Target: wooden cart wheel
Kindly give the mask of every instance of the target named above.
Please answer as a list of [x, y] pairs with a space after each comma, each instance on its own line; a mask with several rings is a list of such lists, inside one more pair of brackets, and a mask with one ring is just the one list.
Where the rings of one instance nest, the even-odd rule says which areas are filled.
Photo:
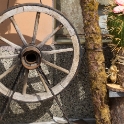
[[[12, 66], [10, 68], [0, 75], [0, 80], [4, 77], [10, 73], [21, 64], [23, 69], [24, 76], [22, 92], [15, 92], [9, 88], [7, 88], [1, 81], [0, 86], [0, 92], [6, 96], [11, 97], [11, 94], [13, 94], [13, 99], [20, 101], [27, 102], [34, 102], [44, 100], [52, 97], [53, 96], [51, 92], [49, 90], [43, 77], [40, 75], [41, 82], [42, 82], [46, 90], [46, 92], [41, 92], [33, 94], [28, 94], [26, 93], [28, 78], [29, 70], [35, 70], [40, 69], [40, 65], [43, 63], [46, 65], [58, 70], [67, 75], [59, 82], [54, 86], [51, 89], [56, 96], [59, 93], [67, 86], [74, 76], [77, 70], [79, 64], [80, 54], [80, 47], [79, 40], [74, 28], [71, 24], [66, 18], [65, 16], [58, 11], [54, 9], [44, 5], [31, 3], [26, 3], [28, 4], [24, 4], [16, 6], [5, 11], [0, 17], [0, 23], [4, 22], [6, 19], [10, 19], [13, 25], [23, 44], [23, 46], [20, 46], [7, 39], [2, 36], [0, 36], [0, 40], [1, 40], [19, 51], [19, 54], [0, 56], [0, 59], [17, 58], [18, 58], [19, 62]], [[18, 25], [14, 19], [14, 16], [21, 13], [25, 13], [23, 12], [36, 12], [36, 17], [34, 27], [33, 35], [32, 40], [30, 44], [28, 44], [26, 40], [22, 34], [18, 26]], [[61, 29], [63, 27], [65, 27], [69, 33], [72, 41], [72, 48], [60, 49], [48, 51], [42, 51], [42, 48], [51, 37], [55, 35], [57, 31]], [[38, 25], [40, 17], [40, 13], [43, 13], [53, 17], [54, 18], [60, 22], [61, 24], [52, 31], [52, 33], [47, 36], [46, 37], [42, 42], [37, 45], [36, 44], [35, 42], [38, 29]], [[57, 54], [65, 52], [71, 52], [69, 51], [73, 52], [73, 60], [70, 69], [67, 69], [50, 62], [47, 60], [41, 55], [46, 54], [49, 56], [51, 54]]]

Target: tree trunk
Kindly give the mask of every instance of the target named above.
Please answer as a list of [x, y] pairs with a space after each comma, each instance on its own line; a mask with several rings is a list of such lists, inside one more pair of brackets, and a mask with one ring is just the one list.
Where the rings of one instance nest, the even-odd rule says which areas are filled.
[[92, 95], [94, 107], [96, 122], [96, 124], [111, 124], [110, 117], [110, 113], [109, 108], [107, 104], [107, 88], [106, 90], [107, 77], [105, 71], [104, 57], [103, 55], [102, 44], [101, 33], [100, 28], [98, 22], [99, 19], [98, 14], [98, 2], [95, 1], [97, 0], [81, 0], [81, 5], [83, 18], [85, 37], [85, 42], [87, 55], [89, 70], [89, 74], [91, 85]]
[[117, 83], [123, 87], [124, 89], [124, 47], [122, 47], [122, 48], [119, 52], [117, 56], [119, 57], [119, 61], [118, 59], [117, 62], [115, 62], [116, 65], [118, 70], [117, 81]]
[[112, 124], [124, 124], [124, 98], [122, 97], [118, 97], [116, 98], [111, 98], [110, 101], [111, 117], [112, 117], [111, 121], [112, 119]]

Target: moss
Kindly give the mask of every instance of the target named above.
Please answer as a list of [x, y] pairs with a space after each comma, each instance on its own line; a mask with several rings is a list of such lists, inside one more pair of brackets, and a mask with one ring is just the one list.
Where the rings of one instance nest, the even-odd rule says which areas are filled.
[[97, 1], [95, 5], [94, 2], [95, 1], [92, 1], [86, 4], [88, 5], [85, 6], [85, 10], [83, 11], [96, 11], [97, 9], [98, 4]]
[[102, 50], [102, 44], [100, 28], [98, 24], [98, 4], [96, 1], [92, 0], [89, 1], [85, 0], [81, 0], [82, 11], [84, 24], [85, 40], [86, 40], [85, 45], [86, 45], [87, 55], [89, 70], [89, 75], [91, 83], [92, 96], [94, 105], [96, 121], [96, 124], [111, 124], [110, 119], [109, 107], [108, 107], [107, 103], [107, 99], [106, 95], [107, 91], [106, 86], [106, 77], [104, 61], [105, 61], [104, 58]]

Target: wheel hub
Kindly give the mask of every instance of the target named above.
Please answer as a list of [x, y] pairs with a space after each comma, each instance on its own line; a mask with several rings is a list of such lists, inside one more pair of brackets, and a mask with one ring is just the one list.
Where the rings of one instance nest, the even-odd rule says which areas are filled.
[[21, 61], [24, 67], [31, 70], [34, 69], [35, 69], [40, 65], [41, 61], [41, 53], [39, 49], [34, 46], [29, 46], [25, 48], [24, 48], [21, 53]]

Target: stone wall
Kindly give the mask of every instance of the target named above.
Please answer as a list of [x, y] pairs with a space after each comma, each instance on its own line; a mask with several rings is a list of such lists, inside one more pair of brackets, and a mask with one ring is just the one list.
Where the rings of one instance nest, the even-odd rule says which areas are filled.
[[[82, 51], [81, 55], [81, 61], [80, 65], [79, 70], [76, 76], [64, 90], [58, 96], [59, 99], [65, 112], [69, 119], [70, 118], [94, 118], [93, 106], [92, 103], [90, 87], [90, 83], [89, 81], [87, 63], [85, 51]], [[13, 100], [10, 105], [9, 109], [6, 113], [4, 117], [3, 122], [0, 122], [2, 124], [15, 124], [23, 122], [24, 123], [39, 122], [44, 121], [48, 121], [52, 120], [52, 116], [54, 115], [55, 116], [62, 117], [62, 113], [55, 100], [53, 99], [49, 99], [47, 100], [35, 103], [25, 103]], [[57, 6], [59, 10], [61, 10], [64, 15], [66, 15], [75, 27], [79, 35], [83, 35], [83, 22], [82, 24], [83, 19], [81, 15], [81, 9], [79, 6], [79, 0], [57, 0], [58, 4]], [[72, 53], [68, 52], [69, 53], [63, 53], [56, 56], [49, 56], [51, 57], [46, 56], [47, 59], [52, 62], [56, 61], [55, 62], [63, 67], [69, 67], [72, 59]], [[44, 65], [42, 65], [49, 80], [55, 84], [63, 77], [63, 74], [54, 70], [54, 69], [48, 67]], [[35, 91], [34, 90], [38, 91], [41, 90], [37, 87], [40, 81], [39, 77], [38, 76], [35, 71], [33, 73], [31, 70], [28, 82], [29, 86], [32, 87], [32, 91], [28, 91], [31, 93]], [[1, 74], [6, 70], [13, 64], [15, 63], [16, 59], [1, 59], [0, 62], [0, 74]], [[13, 72], [0, 81], [7, 85], [5, 86], [11, 87], [12, 84], [19, 70], [17, 67]], [[111, 54], [110, 49], [105, 43], [103, 47], [104, 51], [106, 60], [106, 67], [109, 67], [110, 65]], [[16, 51], [12, 48], [7, 46], [4, 46], [0, 47], [0, 55], [4, 55], [16, 53]], [[1, 94], [0, 95], [0, 110], [2, 109], [5, 103], [5, 101], [6, 97]], [[70, 47], [70, 45], [66, 45], [62, 44], [64, 45], [55, 45], [56, 49], [61, 48], [66, 48]], [[22, 85], [20, 84], [17, 89], [17, 90], [21, 90]], [[10, 36], [14, 38], [15, 38], [15, 34]], [[24, 36], [26, 37], [30, 39], [32, 38], [28, 36]], [[11, 29], [8, 26], [6, 30], [7, 30]], [[84, 44], [81, 48], [85, 48]], [[6, 33], [5, 31], [2, 33]], [[66, 36], [66, 32], [64, 32], [65, 34]], [[45, 48], [48, 49], [50, 48]]]
[[[91, 99], [90, 84], [88, 76], [87, 62], [85, 56], [85, 52], [82, 53], [82, 54], [80, 66], [79, 70], [76, 76], [65, 89], [65, 90], [61, 92], [58, 96], [59, 99], [65, 112], [69, 118], [93, 118], [94, 116], [92, 101]], [[52, 99], [48, 99], [48, 100], [35, 103], [24, 103], [16, 101], [12, 101], [8, 111], [6, 113], [3, 120], [6, 121], [3, 123], [7, 124], [12, 123], [22, 122], [29, 123], [33, 122], [50, 121], [52, 118], [52, 114], [58, 117], [62, 117], [62, 113], [56, 102]], [[11, 74], [10, 74], [3, 79], [2, 80], [6, 86], [11, 87], [11, 85], [15, 79], [16, 75], [17, 75], [18, 69], [17, 69]], [[1, 73], [3, 72], [15, 62], [16, 61], [12, 59], [2, 60], [0, 62], [0, 67]], [[70, 62], [70, 53], [66, 54], [61, 54], [58, 58], [57, 56], [56, 62], [61, 64], [62, 61], [66, 61], [65, 62], [63, 66], [68, 66]], [[55, 73], [55, 71], [51, 69], [49, 74], [46, 69], [46, 74], [48, 73], [49, 80], [53, 81], [54, 83], [59, 81], [60, 79], [63, 75], [58, 73]], [[28, 82], [29, 85], [33, 84], [33, 86], [38, 85], [39, 79], [35, 71], [30, 74]], [[104, 50], [106, 55], [106, 67], [109, 67], [110, 65], [111, 53], [109, 47], [105, 44], [103, 47]], [[11, 54], [15, 52], [12, 48], [8, 47], [1, 47], [0, 50], [2, 55]], [[1, 93], [0, 98], [0, 102], [1, 100], [0, 106], [0, 110], [1, 110], [5, 103], [5, 98]], [[56, 45], [56, 48], [64, 48], [69, 47], [68, 45]], [[17, 90], [20, 90], [21, 86], [19, 86]], [[8, 53], [8, 49], [9, 51], [11, 48], [11, 52]]]

